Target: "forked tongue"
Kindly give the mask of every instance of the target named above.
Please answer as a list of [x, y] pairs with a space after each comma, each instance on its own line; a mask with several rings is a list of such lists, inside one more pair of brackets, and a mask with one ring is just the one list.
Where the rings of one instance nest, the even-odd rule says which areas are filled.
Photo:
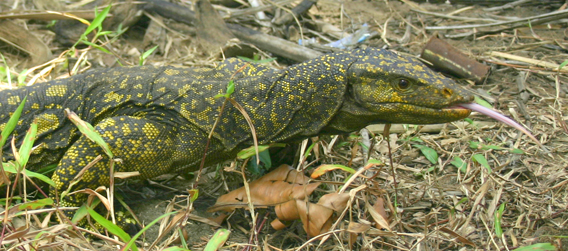
[[458, 106], [478, 112], [488, 116], [502, 122], [515, 128], [519, 130], [525, 134], [529, 137], [540, 146], [542, 147], [542, 145], [539, 140], [538, 140], [533, 136], [531, 132], [530, 132], [523, 126], [519, 124], [515, 121], [504, 115], [494, 110], [485, 107], [475, 103], [469, 103], [465, 104], [461, 104], [459, 105]]

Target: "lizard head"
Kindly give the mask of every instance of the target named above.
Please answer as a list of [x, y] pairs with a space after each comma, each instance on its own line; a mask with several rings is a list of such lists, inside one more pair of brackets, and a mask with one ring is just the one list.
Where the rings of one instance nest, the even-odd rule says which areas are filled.
[[364, 49], [350, 55], [356, 58], [347, 70], [348, 90], [343, 109], [352, 115], [374, 116], [375, 120], [371, 122], [390, 123], [429, 124], [450, 122], [468, 117], [471, 111], [458, 105], [472, 102], [473, 96], [464, 88], [460, 86], [450, 79], [430, 69], [417, 59], [399, 55], [391, 51], [375, 49]]
[[350, 52], [340, 60], [351, 62], [345, 72], [347, 80], [347, 91], [342, 105], [339, 111], [323, 131], [332, 133], [353, 131], [373, 123], [394, 123], [427, 124], [451, 122], [468, 117], [472, 111], [479, 112], [518, 129], [540, 145], [540, 141], [535, 137], [524, 127], [515, 121], [496, 111], [473, 103], [473, 95], [450, 79], [431, 70], [417, 59], [399, 55], [390, 51], [375, 49], [363, 49]]

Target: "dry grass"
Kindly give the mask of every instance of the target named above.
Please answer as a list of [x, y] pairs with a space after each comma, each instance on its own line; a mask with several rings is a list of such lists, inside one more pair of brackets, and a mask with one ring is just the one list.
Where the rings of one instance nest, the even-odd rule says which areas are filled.
[[[383, 249], [390, 250], [508, 250], [536, 243], [550, 243], [567, 250], [568, 166], [567, 90], [568, 76], [565, 70], [557, 67], [568, 59], [565, 20], [550, 24], [538, 24], [503, 30], [498, 33], [475, 35], [446, 41], [492, 67], [492, 72], [483, 85], [470, 85], [471, 89], [492, 103], [494, 107], [530, 128], [548, 152], [542, 149], [515, 130], [497, 123], [491, 123], [476, 127], [457, 123], [453, 126], [442, 127], [436, 133], [426, 133], [414, 127], [390, 134], [393, 161], [396, 172], [397, 190], [390, 168], [386, 140], [377, 132], [370, 157], [388, 164], [363, 173], [367, 178], [377, 174], [375, 179], [358, 178], [350, 186], [358, 192], [352, 194], [353, 203], [329, 234], [329, 239], [318, 248], [319, 240], [309, 240], [298, 225], [276, 232], [264, 226], [252, 249], [294, 249], [300, 247], [322, 250], [346, 250], [351, 247], [363, 250]], [[461, 6], [418, 4], [408, 1], [357, 1], [344, 4], [332, 1], [323, 1], [310, 11], [310, 19], [327, 22], [341, 28], [368, 22], [375, 34], [366, 43], [380, 48], [388, 43], [392, 49], [417, 54], [433, 32], [424, 27], [448, 26], [487, 23], [479, 20], [462, 20], [428, 14], [418, 14], [410, 9], [469, 17], [499, 20], [512, 16], [525, 17], [549, 13], [560, 6], [545, 7], [529, 5], [488, 14], [479, 6], [460, 10]], [[17, 228], [3, 234], [12, 238], [2, 240], [4, 247], [33, 247], [113, 249], [112, 242], [87, 244], [65, 225], [46, 222], [44, 214], [29, 214], [25, 220], [14, 218], [12, 224]], [[163, 46], [147, 60], [148, 64], [171, 64], [188, 66], [211, 65], [220, 58], [202, 55], [188, 35], [158, 27], [163, 32], [152, 41]], [[149, 48], [141, 38], [141, 31], [134, 28], [127, 35], [105, 45], [114, 51], [112, 56], [91, 48], [76, 52], [77, 60], [87, 62], [78, 68], [117, 66], [117, 54], [123, 63], [137, 64], [139, 54]], [[361, 149], [352, 149], [357, 145], [345, 137], [335, 141], [326, 139], [305, 163], [343, 164], [358, 168], [364, 166], [365, 159]], [[229, 219], [233, 233], [227, 244], [230, 250], [240, 250], [249, 245], [251, 218], [241, 218], [242, 211]], [[233, 190], [242, 180], [239, 175], [227, 173], [220, 176], [207, 175], [200, 187], [201, 193], [214, 197], [224, 193], [222, 184]], [[60, 70], [70, 54], [63, 55], [58, 59], [38, 67], [26, 80], [65, 76], [68, 70]], [[191, 222], [187, 224], [192, 249], [200, 249], [213, 232], [208, 226]], [[375, 228], [366, 202], [373, 204], [383, 199], [391, 231]], [[13, 75], [21, 73], [25, 66], [25, 58], [9, 45], [3, 44], [0, 48]], [[59, 53], [65, 49], [53, 42], [54, 34], [41, 29], [45, 23], [17, 20]], [[315, 194], [337, 191], [348, 175], [337, 170], [320, 178], [326, 185]], [[416, 147], [417, 140], [438, 152], [438, 162], [432, 165]], [[444, 35], [457, 36], [473, 29], [452, 29], [439, 32]], [[450, 163], [457, 156], [468, 165], [463, 172]], [[176, 245], [176, 232], [164, 237], [171, 239], [157, 246]], [[489, 169], [473, 160], [475, 154], [488, 160]], [[480, 145], [499, 146], [504, 149], [472, 148], [471, 141]], [[371, 227], [361, 232], [355, 228], [355, 223]], [[163, 211], [184, 208], [184, 204], [169, 206]], [[490, 120], [474, 114], [471, 118], [475, 121]], [[503, 210], [498, 225], [495, 219], [501, 206]], [[502, 227], [503, 235], [497, 236], [496, 225]], [[523, 154], [510, 153], [510, 149], [522, 149]], [[348, 228], [352, 235], [355, 244], [350, 246]], [[46, 232], [38, 238], [38, 228]], [[316, 36], [308, 31], [307, 36]]]

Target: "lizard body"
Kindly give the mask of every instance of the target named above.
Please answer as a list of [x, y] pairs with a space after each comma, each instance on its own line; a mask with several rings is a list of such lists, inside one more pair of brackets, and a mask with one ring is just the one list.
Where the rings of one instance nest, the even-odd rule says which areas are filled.
[[[455, 82], [432, 71], [416, 59], [399, 55], [390, 51], [368, 48], [330, 54], [280, 70], [235, 59], [224, 60], [216, 68], [185, 68], [141, 66], [96, 70], [68, 78], [18, 89], [0, 91], [0, 129], [4, 128], [11, 114], [27, 94], [28, 98], [19, 125], [27, 125], [35, 119], [38, 123], [37, 147], [31, 156], [28, 168], [32, 170], [48, 164], [59, 164], [52, 178], [56, 185], [55, 189], [63, 192], [80, 170], [99, 155], [106, 156], [96, 144], [80, 134], [76, 127], [65, 117], [63, 109], [68, 108], [84, 120], [91, 123], [109, 145], [115, 156], [124, 162], [115, 166], [116, 171], [140, 171], [140, 178], [150, 178], [166, 173], [197, 169], [204, 152], [207, 139], [225, 99], [213, 97], [224, 92], [230, 80], [234, 80], [235, 90], [231, 97], [243, 107], [252, 120], [260, 144], [295, 141], [319, 134], [332, 134], [354, 131], [373, 123], [400, 123], [423, 124], [449, 122], [467, 117], [471, 110], [454, 107], [458, 104], [471, 102], [472, 96]], [[234, 157], [238, 151], [253, 144], [250, 129], [243, 115], [233, 105], [227, 105], [214, 131], [206, 159], [206, 164], [217, 163]], [[74, 189], [91, 188], [109, 184], [108, 161], [105, 157], [86, 172]], [[85, 199], [85, 194], [73, 194], [60, 201], [61, 206], [79, 206]], [[19, 126], [14, 133], [17, 142], [21, 143], [27, 127]], [[8, 143], [3, 148], [4, 160], [13, 159]]]

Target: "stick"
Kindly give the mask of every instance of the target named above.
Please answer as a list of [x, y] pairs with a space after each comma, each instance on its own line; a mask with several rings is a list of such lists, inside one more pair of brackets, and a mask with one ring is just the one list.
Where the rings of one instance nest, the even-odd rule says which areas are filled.
[[506, 53], [494, 51], [493, 51], [488, 54], [491, 56], [495, 56], [522, 62], [542, 67], [547, 68], [552, 71], [568, 72], [568, 68], [563, 68], [559, 69], [559, 65], [555, 63], [529, 58], [524, 57]]
[[291, 13], [286, 13], [281, 16], [272, 22], [276, 25], [282, 25], [287, 24], [292, 21], [294, 20], [294, 16], [299, 16], [307, 12], [317, 1], [318, 0], [304, 0], [301, 2], [291, 10]]
[[[424, 29], [429, 30], [442, 30], [465, 29], [470, 29], [486, 27], [491, 27], [505, 25], [515, 25], [505, 29], [510, 29], [525, 26], [526, 22], [530, 21], [531, 25], [534, 25], [552, 21], [556, 21], [560, 19], [568, 17], [568, 8], [567, 10], [563, 10], [535, 16], [525, 18], [521, 18], [517, 20], [496, 22], [488, 24], [476, 24], [468, 25], [446, 26], [439, 26], [435, 27], [431, 26], [428, 26]], [[501, 31], [502, 29], [497, 30]]]
[[237, 38], [246, 42], [252, 43], [260, 48], [271, 52], [280, 56], [295, 60], [300, 62], [320, 56], [322, 53], [299, 45], [295, 43], [276, 37], [268, 35], [258, 31], [242, 26], [235, 24], [226, 24]]
[[517, 1], [505, 4], [501, 6], [493, 7], [489, 8], [485, 8], [484, 11], [490, 12], [495, 11], [500, 11], [508, 8], [512, 8], [518, 5], [520, 5], [524, 3], [532, 1], [533, 0], [519, 0]]
[[[300, 62], [320, 56], [322, 53], [299, 45], [295, 43], [273, 36], [265, 34], [243, 26], [235, 24], [227, 24], [228, 27], [235, 36], [241, 40], [255, 45], [260, 48], [280, 56]], [[152, 3], [151, 10], [166, 18], [170, 18], [176, 21], [188, 24], [193, 24], [195, 20], [195, 13], [184, 6], [168, 3], [162, 0], [143, 0]]]
[[493, 19], [478, 18], [466, 17], [457, 16], [453, 15], [449, 15], [440, 13], [426, 11], [415, 9], [411, 9], [411, 11], [412, 11], [423, 14], [430, 15], [437, 17], [439, 17], [449, 19], [459, 20], [468, 21], [476, 21], [493, 22], [497, 22], [497, 20]]

